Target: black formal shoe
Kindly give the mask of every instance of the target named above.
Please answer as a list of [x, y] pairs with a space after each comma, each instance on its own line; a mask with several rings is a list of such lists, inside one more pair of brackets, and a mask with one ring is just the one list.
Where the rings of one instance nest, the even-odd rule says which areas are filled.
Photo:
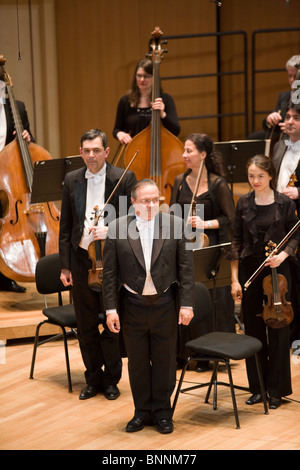
[[253, 394], [246, 402], [246, 404], [251, 405], [257, 404], [262, 402], [262, 395], [260, 394]]
[[159, 432], [163, 434], [172, 433], [173, 431], [173, 425], [172, 420], [168, 419], [159, 419], [156, 424], [156, 427]]
[[87, 385], [81, 392], [79, 396], [79, 399], [82, 400], [88, 399], [93, 397], [97, 395], [97, 391], [94, 387]]
[[104, 389], [104, 396], [109, 400], [113, 400], [117, 399], [120, 395], [120, 392], [117, 386], [111, 385]]
[[26, 288], [21, 286], [14, 281], [12, 280], [8, 280], [3, 286], [3, 288], [1, 285], [1, 290], [3, 290], [16, 293], [24, 293], [26, 292]]
[[272, 409], [276, 409], [281, 406], [282, 402], [281, 398], [270, 397], [269, 400], [269, 408]]
[[142, 430], [144, 427], [144, 423], [142, 418], [138, 417], [133, 417], [128, 423], [126, 427], [126, 432], [136, 432]]

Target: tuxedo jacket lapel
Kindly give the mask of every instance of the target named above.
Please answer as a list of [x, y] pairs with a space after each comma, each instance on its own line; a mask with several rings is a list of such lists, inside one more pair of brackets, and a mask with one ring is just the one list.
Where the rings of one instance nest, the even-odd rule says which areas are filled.
[[287, 148], [284, 142], [284, 141], [280, 140], [282, 141], [278, 142], [278, 146], [275, 152], [274, 151], [273, 161], [275, 166], [277, 170], [278, 173], [285, 153]]
[[79, 174], [74, 182], [74, 201], [79, 221], [82, 223], [84, 221], [85, 215], [86, 202], [87, 182], [85, 175], [86, 167], [84, 167]]
[[152, 250], [151, 265], [152, 267], [155, 262], [161, 250], [164, 243], [164, 241], [166, 237], [163, 231], [162, 213], [160, 211], [156, 217], [154, 229], [154, 237]]
[[[142, 267], [146, 270], [145, 261], [142, 246], [139, 235], [139, 232], [136, 225], [136, 220], [135, 216], [128, 216], [128, 222], [127, 233], [128, 241], [132, 249], [132, 250]], [[151, 267], [155, 262], [160, 253], [163, 246], [166, 235], [170, 233], [169, 227], [163, 227], [162, 216], [160, 212], [156, 217], [155, 221], [154, 232], [154, 237], [152, 250]]]
[[129, 216], [128, 218], [127, 233], [127, 238], [132, 250], [138, 261], [144, 269], [145, 270], [146, 270], [145, 261], [144, 257], [138, 229], [136, 225], [136, 217], [134, 216]]
[[105, 202], [109, 198], [115, 186], [113, 181], [114, 179], [113, 171], [113, 167], [108, 163], [106, 163], [106, 170], [105, 189]]

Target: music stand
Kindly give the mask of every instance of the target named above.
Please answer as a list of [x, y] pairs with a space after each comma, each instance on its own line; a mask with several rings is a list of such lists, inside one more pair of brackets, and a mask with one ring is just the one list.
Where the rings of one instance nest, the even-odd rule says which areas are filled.
[[33, 180], [31, 195], [31, 204], [53, 201], [58, 201], [62, 199], [63, 183], [66, 173], [73, 170], [83, 167], [85, 164], [80, 156], [74, 156], [65, 158], [48, 160], [36, 161], [34, 165]]
[[213, 322], [213, 332], [216, 328], [216, 288], [231, 285], [231, 268], [230, 261], [227, 256], [231, 247], [231, 243], [225, 243], [220, 245], [210, 246], [195, 250], [193, 250], [194, 260], [194, 267], [195, 281], [203, 283], [208, 289], [212, 289]]
[[215, 144], [216, 149], [221, 153], [224, 161], [224, 168], [227, 173], [227, 179], [231, 187], [231, 191], [233, 195], [233, 183], [243, 183], [248, 181], [246, 166], [248, 159], [257, 154], [265, 154], [265, 150], [266, 140], [246, 140], [244, 141], [239, 141], [217, 142]]

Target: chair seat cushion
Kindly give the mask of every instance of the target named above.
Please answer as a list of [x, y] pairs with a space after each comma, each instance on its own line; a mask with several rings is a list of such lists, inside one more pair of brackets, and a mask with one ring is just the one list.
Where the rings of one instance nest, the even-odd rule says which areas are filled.
[[76, 328], [77, 324], [75, 315], [74, 306], [73, 304], [66, 304], [68, 305], [61, 306], [44, 308], [43, 313], [49, 320], [58, 324], [64, 327]]
[[192, 352], [197, 354], [221, 357], [228, 359], [239, 360], [253, 356], [256, 353], [262, 348], [262, 343], [257, 339], [248, 335], [223, 332], [212, 332], [185, 343], [186, 348]]

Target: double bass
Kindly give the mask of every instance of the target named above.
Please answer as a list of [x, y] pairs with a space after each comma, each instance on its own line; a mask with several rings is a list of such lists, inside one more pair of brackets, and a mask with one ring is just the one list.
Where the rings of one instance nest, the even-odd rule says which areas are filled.
[[[185, 165], [181, 157], [182, 157], [184, 147], [182, 142], [174, 135], [165, 128], [161, 122], [160, 111], [152, 109], [151, 124], [134, 137], [131, 142], [122, 148], [125, 168], [127, 166], [132, 154], [138, 150], [140, 151], [138, 160], [133, 164], [131, 169], [135, 174], [138, 180], [145, 178], [149, 178], [155, 181], [159, 188], [162, 200], [169, 204], [172, 186], [177, 175], [185, 171]], [[162, 49], [162, 43], [161, 38], [163, 34], [159, 27], [156, 27], [152, 33], [152, 40], [150, 46], [151, 52], [146, 56], [152, 58], [153, 68], [152, 103], [155, 99], [160, 97], [160, 65], [163, 55], [167, 51]]]
[[[4, 70], [6, 88], [11, 109], [16, 133], [16, 138], [2, 149], [0, 153], [1, 170], [0, 181], [0, 201], [2, 208], [2, 216], [0, 220], [0, 271], [6, 276], [16, 281], [31, 282], [35, 281], [35, 269], [38, 259], [47, 254], [58, 252], [58, 239], [60, 214], [54, 203], [48, 203], [30, 204], [32, 190], [34, 162], [42, 160], [47, 160], [52, 158], [50, 154], [40, 146], [32, 142], [28, 143], [23, 139], [22, 134], [24, 130], [17, 104], [14, 96], [12, 82], [8, 74]], [[3, 69], [6, 60], [1, 54], [0, 63]]]

